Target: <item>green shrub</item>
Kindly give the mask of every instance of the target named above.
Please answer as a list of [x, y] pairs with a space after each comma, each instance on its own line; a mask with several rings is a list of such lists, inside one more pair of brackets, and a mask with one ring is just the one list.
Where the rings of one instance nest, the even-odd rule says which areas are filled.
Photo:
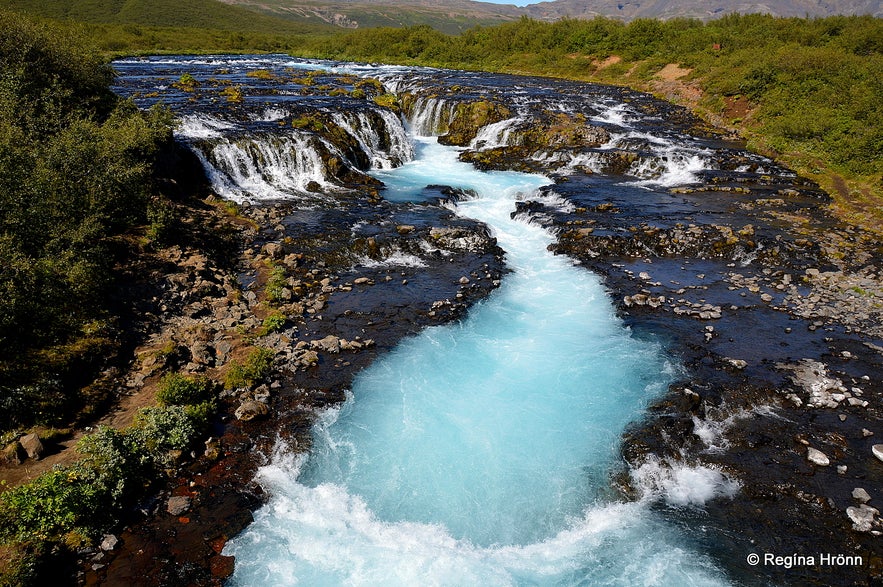
[[282, 301], [283, 290], [288, 285], [287, 278], [287, 274], [284, 266], [271, 261], [269, 274], [264, 289], [267, 301], [274, 304]]
[[160, 198], [153, 198], [149, 203], [147, 209], [147, 215], [148, 225], [146, 233], [147, 238], [158, 243], [163, 244], [171, 243], [180, 226], [180, 217], [174, 205], [166, 199]]
[[247, 387], [251, 387], [268, 375], [271, 370], [275, 354], [272, 350], [264, 347], [255, 347], [248, 355], [243, 362], [235, 361], [231, 362], [230, 368], [226, 375], [224, 383], [227, 389], [234, 389]]
[[180, 76], [178, 80], [171, 85], [183, 91], [188, 92], [192, 92], [200, 85], [198, 81], [189, 73], [185, 73]]
[[163, 462], [165, 454], [173, 450], [185, 450], [201, 431], [201, 424], [187, 410], [184, 406], [172, 405], [171, 406], [142, 408], [135, 417], [135, 423], [132, 434], [147, 451], [159, 462]]
[[287, 321], [286, 316], [280, 312], [273, 312], [263, 320], [261, 330], [261, 335], [265, 335], [282, 329], [285, 325]]
[[212, 398], [214, 383], [206, 377], [193, 377], [175, 373], [171, 373], [164, 376], [160, 382], [156, 397], [158, 402], [161, 406], [198, 404]]

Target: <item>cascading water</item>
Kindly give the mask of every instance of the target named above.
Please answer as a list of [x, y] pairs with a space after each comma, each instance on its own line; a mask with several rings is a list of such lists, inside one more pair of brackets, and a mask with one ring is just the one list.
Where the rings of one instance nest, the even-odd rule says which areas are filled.
[[643, 499], [626, 504], [612, 499], [608, 492], [610, 471], [617, 466], [619, 439], [625, 424], [639, 417], [646, 402], [665, 388], [674, 374], [659, 345], [633, 338], [616, 317], [598, 278], [545, 250], [554, 237], [543, 228], [510, 217], [515, 201], [549, 182], [545, 177], [508, 172], [481, 173], [457, 160], [457, 151], [426, 138], [417, 140], [417, 158], [398, 169], [375, 172], [387, 185], [390, 199], [417, 199], [420, 188], [433, 183], [468, 189], [477, 197], [456, 204], [457, 213], [486, 222], [493, 230], [513, 271], [491, 297], [471, 310], [464, 322], [429, 329], [404, 343], [358, 376], [346, 404], [321, 416], [310, 456], [291, 457], [283, 445], [258, 477], [271, 496], [248, 529], [229, 543], [224, 553], [236, 556], [237, 564], [231, 585], [717, 585], [727, 582], [719, 570], [697, 550], [692, 538], [654, 514], [652, 505], [661, 499], [675, 505], [697, 504], [736, 488], [719, 472], [709, 469], [677, 469], [653, 461], [633, 474], [633, 482], [645, 491]]
[[[636, 205], [673, 195], [660, 187], [704, 182], [726, 174], [787, 173], [769, 161], [742, 153], [729, 162], [714, 141], [689, 136], [678, 123], [659, 119], [660, 105], [613, 88], [465, 72], [298, 61], [282, 56], [158, 58], [117, 63], [133, 75], [120, 77], [121, 91], [147, 107], [159, 92], [182, 116], [178, 136], [202, 159], [216, 192], [234, 200], [288, 200], [304, 206], [326, 196], [330, 207], [342, 205], [333, 192], [375, 185], [358, 171], [371, 163], [389, 201], [419, 201], [426, 185], [450, 185], [472, 195], [452, 206], [457, 213], [487, 223], [504, 249], [511, 271], [489, 298], [473, 307], [462, 322], [431, 328], [408, 340], [358, 376], [344, 405], [319, 415], [311, 454], [295, 456], [282, 445], [258, 477], [271, 496], [252, 526], [228, 544], [226, 553], [237, 556], [233, 585], [717, 585], [727, 581], [708, 556], [701, 535], [671, 520], [712, 498], [733, 493], [739, 486], [716, 469], [681, 465], [652, 457], [626, 474], [618, 447], [624, 426], [641, 417], [646, 402], [661, 393], [677, 374], [657, 343], [636, 339], [619, 321], [597, 277], [546, 250], [556, 238], [540, 226], [546, 211], [598, 205], [600, 199], [577, 190], [598, 190], [618, 205]], [[512, 117], [478, 129], [469, 149], [487, 151], [486, 162], [532, 159], [530, 166], [576, 176], [552, 191], [547, 177], [509, 172], [480, 172], [458, 160], [458, 152], [426, 136], [447, 130], [460, 102], [490, 99], [507, 105]], [[548, 114], [566, 114], [564, 121], [586, 120], [610, 134], [607, 143], [532, 145], [522, 137], [552, 120]], [[406, 126], [391, 109], [351, 94], [354, 75], [378, 78], [388, 91], [399, 92], [410, 120]], [[308, 68], [330, 92], [313, 95], [289, 81], [290, 68]], [[627, 474], [639, 500], [620, 502], [611, 488], [610, 475]], [[382, 263], [405, 267], [430, 267], [414, 252], [393, 254]], [[201, 93], [188, 94], [167, 80], [191, 71], [201, 84]], [[219, 104], [218, 92], [232, 83], [245, 89], [242, 104]], [[709, 447], [721, 445], [709, 424], [696, 422], [696, 435]], [[246, 75], [245, 67], [275, 71], [273, 81]], [[512, 217], [519, 199], [536, 200], [539, 205]], [[613, 214], [610, 226], [592, 225], [597, 232], [616, 230]], [[419, 215], [421, 206], [401, 205], [411, 215]]]

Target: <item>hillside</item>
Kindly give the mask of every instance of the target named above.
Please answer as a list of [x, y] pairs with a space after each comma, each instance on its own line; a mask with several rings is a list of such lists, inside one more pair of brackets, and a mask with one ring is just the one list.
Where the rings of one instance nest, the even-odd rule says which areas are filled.
[[557, 0], [552, 2], [543, 2], [525, 7], [524, 11], [535, 19], [552, 21], [567, 17], [577, 18], [608, 17], [629, 21], [638, 18], [653, 18], [668, 19], [685, 17], [706, 20], [717, 18], [729, 13], [761, 13], [782, 17], [823, 17], [837, 15], [866, 15], [883, 16], [883, 5], [877, 0], [839, 0], [835, 3], [824, 0], [769, 0], [761, 2], [718, 0]]
[[0, 7], [49, 19], [90, 23], [125, 24], [158, 27], [182, 27], [273, 34], [300, 34], [324, 30], [323, 26], [256, 13], [243, 7], [229, 5], [213, 0], [191, 0], [184, 2], [173, 0], [43, 0], [39, 2], [28, 0], [0, 0]]
[[639, 18], [693, 18], [707, 21], [731, 13], [761, 13], [782, 17], [825, 17], [835, 15], [864, 15], [883, 16], [883, 6], [878, 0], [845, 0], [835, 3], [824, 0], [770, 0], [763, 2], [720, 0], [559, 0], [538, 3], [524, 7], [466, 0], [334, 0], [330, 1], [278, 0], [221, 0], [226, 3], [289, 19], [318, 24], [322, 23], [350, 29], [389, 26], [395, 27], [425, 24], [446, 33], [457, 33], [476, 25], [492, 25], [526, 16], [543, 21], [555, 21], [565, 18], [585, 18], [604, 17], [627, 21]]
[[228, 4], [240, 6], [279, 17], [310, 23], [332, 25], [343, 28], [397, 27], [419, 25], [428, 25], [440, 31], [450, 34], [456, 34], [475, 26], [489, 26], [516, 19], [526, 13], [521, 9], [511, 5], [503, 5], [465, 0], [443, 0], [439, 2], [431, 2], [424, 0], [360, 0], [356, 1], [336, 0], [330, 2], [294, 0], [222, 0]]

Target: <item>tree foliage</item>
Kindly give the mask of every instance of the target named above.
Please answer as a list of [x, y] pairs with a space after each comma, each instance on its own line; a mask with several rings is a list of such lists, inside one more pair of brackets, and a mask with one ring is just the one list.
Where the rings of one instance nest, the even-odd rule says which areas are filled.
[[120, 255], [119, 237], [136, 224], [144, 222], [152, 185], [154, 163], [161, 148], [171, 140], [170, 114], [160, 109], [142, 113], [130, 103], [121, 101], [108, 89], [113, 73], [100, 54], [77, 41], [69, 33], [10, 14], [0, 13], [0, 408], [0, 430], [39, 419], [63, 419], [76, 404], [76, 379], [84, 373], [84, 364], [100, 359], [112, 333], [107, 329], [114, 264]]

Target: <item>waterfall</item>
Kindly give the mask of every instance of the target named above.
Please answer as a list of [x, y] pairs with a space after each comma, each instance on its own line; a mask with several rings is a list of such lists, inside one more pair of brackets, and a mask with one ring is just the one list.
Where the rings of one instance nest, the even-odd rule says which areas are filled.
[[284, 199], [316, 191], [316, 187], [326, 190], [340, 190], [341, 186], [331, 172], [323, 159], [322, 152], [345, 161], [335, 147], [326, 141], [313, 135], [289, 130], [286, 134], [255, 135], [239, 138], [223, 138], [192, 143], [196, 153], [202, 162], [214, 190], [222, 197], [240, 202], [247, 200], [273, 200]]
[[483, 150], [501, 147], [510, 146], [510, 137], [517, 124], [523, 120], [515, 117], [494, 123], [485, 126], [481, 128], [474, 139], [470, 143], [469, 148], [476, 150]]
[[331, 113], [333, 121], [357, 141], [361, 149], [367, 156], [371, 163], [371, 169], [392, 169], [413, 158], [413, 149], [407, 137], [400, 119], [391, 112], [381, 109], [368, 112], [354, 112], [350, 111], [336, 112]]
[[410, 109], [410, 116], [409, 125], [413, 134], [417, 136], [437, 136], [447, 131], [448, 125], [452, 122], [454, 114], [453, 104], [443, 99], [432, 97], [419, 97]]

